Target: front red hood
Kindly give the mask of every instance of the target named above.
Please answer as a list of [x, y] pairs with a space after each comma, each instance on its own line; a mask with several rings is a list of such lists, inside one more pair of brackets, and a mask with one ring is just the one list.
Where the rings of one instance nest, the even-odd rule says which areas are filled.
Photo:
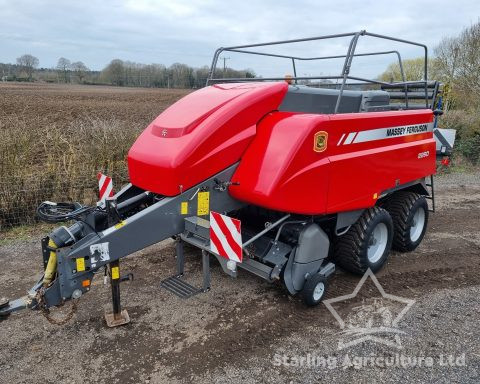
[[[174, 137], [181, 136], [190, 132], [209, 116], [229, 102], [253, 89], [259, 89], [259, 83], [253, 84], [221, 84], [201, 89], [186, 96], [168, 108], [153, 121], [152, 132], [159, 136], [167, 129], [168, 137]], [[212, 88], [215, 90], [222, 90], [225, 92], [212, 92]]]
[[185, 190], [212, 176], [238, 161], [255, 134], [258, 121], [268, 113], [278, 108], [289, 86], [284, 82], [278, 83], [241, 83], [214, 85], [194, 92], [186, 96], [168, 108], [153, 121], [140, 136], [129, 151], [128, 160], [130, 179], [133, 184], [143, 189], [164, 195], [172, 196], [178, 194], [181, 189]]

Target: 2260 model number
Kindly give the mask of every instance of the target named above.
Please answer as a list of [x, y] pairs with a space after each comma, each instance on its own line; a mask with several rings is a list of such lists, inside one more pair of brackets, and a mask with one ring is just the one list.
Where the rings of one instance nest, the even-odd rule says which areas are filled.
[[418, 159], [421, 159], [429, 156], [430, 154], [430, 152], [428, 151], [423, 151], [425, 152], [420, 152], [418, 155]]

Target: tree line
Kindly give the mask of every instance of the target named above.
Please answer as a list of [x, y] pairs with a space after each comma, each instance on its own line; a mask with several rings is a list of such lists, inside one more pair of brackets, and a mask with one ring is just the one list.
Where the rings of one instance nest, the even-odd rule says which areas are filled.
[[[443, 108], [445, 112], [440, 121], [440, 127], [456, 129], [457, 133], [455, 145], [455, 153], [461, 154], [464, 158], [474, 164], [480, 164], [480, 21], [464, 29], [459, 35], [443, 38], [434, 50], [434, 57], [430, 59], [428, 67], [428, 78], [442, 82]], [[402, 61], [406, 80], [423, 80], [423, 58]], [[379, 78], [384, 81], [401, 81], [399, 63], [392, 63]]]
[[[117, 59], [112, 60], [102, 71], [92, 71], [81, 61], [73, 62], [63, 57], [59, 58], [55, 68], [39, 68], [39, 58], [29, 54], [25, 54], [17, 59], [16, 64], [0, 64], [0, 75], [2, 81], [41, 81], [55, 83], [69, 83], [92, 84], [138, 87], [173, 88], [199, 88], [205, 86], [209, 71], [209, 66], [204, 66], [197, 68], [180, 63], [174, 63], [168, 67], [162, 64], [145, 64]], [[238, 77], [252, 78], [256, 76], [252, 69], [238, 70], [226, 67], [216, 71], [215, 77], [231, 78]]]

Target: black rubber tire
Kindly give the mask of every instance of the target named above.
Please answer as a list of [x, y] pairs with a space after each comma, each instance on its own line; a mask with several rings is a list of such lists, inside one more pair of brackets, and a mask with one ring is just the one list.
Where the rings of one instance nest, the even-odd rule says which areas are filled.
[[[390, 197], [385, 205], [385, 207], [389, 212], [392, 217], [394, 226], [394, 234], [392, 248], [395, 250], [402, 252], [409, 252], [414, 250], [422, 241], [426, 231], [428, 223], [428, 205], [425, 196], [413, 192], [405, 191], [400, 191], [395, 193]], [[420, 236], [415, 242], [411, 240], [410, 232], [413, 222], [414, 215], [419, 208], [423, 208], [425, 213], [424, 227]]]
[[[394, 228], [392, 219], [389, 213], [381, 207], [375, 206], [364, 211], [356, 223], [351, 226], [347, 233], [337, 238], [334, 251], [334, 261], [343, 269], [356, 274], [362, 275], [369, 269], [376, 273], [383, 266], [387, 259], [391, 248], [393, 237]], [[379, 223], [383, 223], [387, 226], [388, 235], [385, 249], [379, 260], [374, 263], [370, 262], [368, 258], [368, 249], [371, 236], [374, 229]]]
[[[322, 301], [326, 291], [327, 287], [327, 278], [317, 273], [317, 274], [313, 275], [306, 280], [303, 288], [302, 289], [301, 294], [303, 301], [307, 306], [312, 307], [318, 305]], [[314, 297], [314, 293], [315, 287], [320, 283], [324, 283], [324, 289], [323, 293], [321, 297], [316, 299]]]

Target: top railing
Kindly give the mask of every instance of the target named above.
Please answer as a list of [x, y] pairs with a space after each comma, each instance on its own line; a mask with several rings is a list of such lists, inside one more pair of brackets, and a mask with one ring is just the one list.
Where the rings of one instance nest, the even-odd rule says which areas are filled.
[[[388, 86], [404, 87], [406, 109], [408, 106], [408, 85], [424, 86], [425, 92], [425, 100], [426, 108], [429, 108], [427, 63], [428, 59], [428, 50], [426, 45], [410, 41], [382, 35], [367, 32], [363, 31], [298, 39], [268, 42], [262, 43], [219, 48], [215, 52], [207, 79], [206, 86], [212, 83], [229, 82], [262, 81], [276, 81], [285, 80], [285, 77], [252, 78], [214, 78], [220, 54], [223, 52], [233, 52], [280, 58], [291, 60], [293, 72], [293, 75], [287, 79], [296, 83], [300, 80], [342, 80], [338, 97], [336, 102], [335, 113], [339, 112], [338, 111], [345, 87], [347, 85], [347, 80], [353, 80], [365, 83], [378, 84]], [[417, 81], [406, 81], [401, 55], [398, 51], [394, 50], [375, 52], [359, 53], [355, 53], [358, 41], [361, 36], [369, 36], [416, 46], [420, 47], [424, 49], [424, 73], [423, 80]], [[342, 55], [315, 57], [303, 57], [262, 52], [252, 51], [247, 49], [261, 47], [339, 38], [351, 37], [350, 41], [346, 54]], [[363, 56], [387, 55], [392, 54], [397, 56], [400, 72], [402, 78], [402, 82], [385, 82], [373, 79], [369, 79], [350, 75], [350, 70], [353, 58]], [[300, 61], [308, 61], [332, 59], [345, 58], [341, 73], [335, 76], [297, 76], [296, 64]]]

